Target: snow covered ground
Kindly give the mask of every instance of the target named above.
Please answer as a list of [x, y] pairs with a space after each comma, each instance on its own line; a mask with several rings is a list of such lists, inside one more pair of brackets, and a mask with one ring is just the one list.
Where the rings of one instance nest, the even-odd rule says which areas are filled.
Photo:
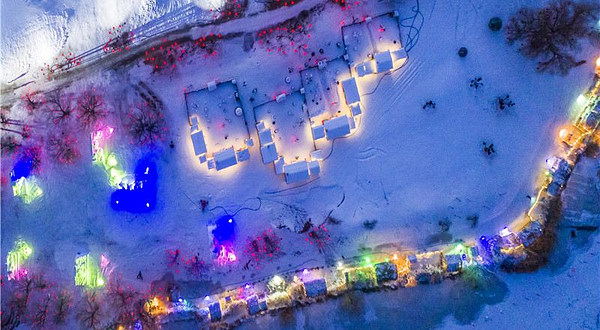
[[[250, 135], [257, 141], [252, 109], [283, 92], [292, 93], [302, 88], [301, 70], [321, 60], [341, 57], [341, 24], [398, 10], [402, 19], [411, 15], [412, 2], [366, 2], [346, 11], [331, 3], [315, 11], [308, 19], [310, 26], [300, 41], [306, 51], [297, 53], [287, 46], [287, 55], [254, 40], [254, 47], [245, 52], [243, 35], [221, 42], [215, 57], [189, 57], [172, 74], [158, 75], [141, 62], [115, 71], [91, 72], [85, 80], [103, 87], [116, 119], [126, 111], [138, 81], [145, 81], [165, 104], [169, 133], [167, 140], [176, 146], [152, 153], [159, 170], [158, 202], [155, 212], [145, 215], [114, 212], [109, 206], [110, 190], [104, 171], [92, 164], [86, 140], [81, 140], [82, 160], [71, 166], [45, 164], [40, 179], [45, 194], [36, 204], [26, 205], [12, 196], [8, 184], [2, 185], [2, 260], [18, 236], [30, 241], [35, 248], [35, 263], [60, 281], [72, 282], [74, 256], [80, 252], [106, 255], [128, 282], [144, 290], [168, 271], [189, 287], [190, 298], [203, 297], [208, 289], [258, 278], [301, 265], [318, 265], [358, 253], [361, 248], [393, 243], [400, 249], [414, 249], [457, 239], [469, 239], [496, 232], [527, 211], [537, 180], [536, 174], [553, 151], [554, 138], [579, 94], [586, 89], [594, 73], [591, 65], [580, 66], [564, 77], [536, 73], [534, 64], [506, 44], [502, 33], [492, 33], [487, 27], [488, 19], [496, 15], [505, 20], [520, 7], [537, 1], [466, 3], [459, 1], [420, 1], [424, 23], [407, 65], [392, 74], [361, 80], [364, 113], [356, 134], [323, 147], [324, 155], [332, 154], [324, 163], [319, 179], [290, 187], [261, 161], [257, 144], [252, 148], [250, 160], [221, 172], [210, 171], [193, 156], [184, 92], [204, 88], [209, 81], [236, 79]], [[139, 2], [116, 5], [104, 0], [91, 5], [76, 1], [42, 2], [21, 0], [2, 7], [2, 51], [3, 83], [40, 64], [65, 46], [83, 50], [104, 40], [106, 29], [122, 21], [136, 26], [188, 3], [184, 1]], [[543, 272], [538, 275], [501, 276], [512, 292], [528, 291], [528, 306], [540, 310], [544, 296], [538, 297], [535, 290], [567, 280], [589, 284], [597, 267], [597, 238], [593, 237], [589, 254], [574, 248], [574, 265], [585, 264], [576, 271]], [[238, 238], [234, 246], [240, 261], [227, 267], [213, 265], [212, 243], [206, 226], [224, 213], [235, 214]], [[250, 258], [243, 253], [247, 237], [259, 235], [270, 228], [282, 238], [282, 257], [244, 267]], [[185, 269], [184, 262], [168, 266], [166, 250], [180, 249], [185, 259], [197, 254], [213, 267], [208, 277], [213, 283], [202, 283]], [[477, 318], [466, 318], [483, 328], [515, 321], [508, 312], [500, 313], [499, 306], [511, 306], [516, 294], [503, 294]], [[332, 240], [321, 253], [298, 232], [308, 219], [320, 225], [329, 215], [342, 223], [327, 225]], [[115, 150], [126, 171], [132, 172], [135, 162], [148, 152], [127, 143], [120, 120], [115, 120], [117, 127]], [[440, 286], [401, 291], [412, 302], [436, 301], [436, 291], [449, 294], [445, 308], [462, 299], [448, 281]], [[254, 33], [277, 24], [275, 12], [261, 20], [261, 14], [234, 22], [240, 32]], [[299, 111], [287, 122], [287, 112], [273, 121], [285, 120], [280, 137], [303, 146], [287, 150], [293, 158], [311, 146], [287, 132], [305, 112]], [[508, 94], [516, 104], [507, 113], [497, 114], [493, 101]], [[493, 159], [482, 155], [482, 142], [493, 143], [497, 152]], [[597, 54], [586, 46], [579, 55], [590, 63]], [[382, 317], [383, 306], [367, 313], [366, 321]], [[451, 223], [448, 233], [441, 235], [439, 221], [447, 218]], [[476, 90], [469, 87], [470, 80], [481, 76], [484, 86]], [[9, 18], [17, 12], [26, 12], [25, 23]], [[462, 45], [470, 50], [464, 60], [455, 55]], [[432, 326], [440, 324], [449, 311], [439, 308], [440, 316]], [[478, 215], [479, 224], [472, 228], [467, 216]], [[208, 211], [200, 211], [200, 199], [209, 200]], [[420, 310], [396, 320], [401, 323], [424, 311]], [[568, 287], [574, 295], [587, 292], [582, 287]], [[374, 230], [367, 230], [362, 223], [377, 220]], [[594, 297], [580, 300], [582, 305], [593, 306]], [[424, 102], [435, 101], [435, 109], [423, 109]], [[307, 0], [299, 5], [309, 7], [320, 2]], [[12, 112], [23, 115], [24, 109], [16, 104]], [[2, 175], [7, 176], [9, 160], [5, 160]], [[460, 327], [452, 321], [444, 321], [447, 328]], [[293, 7], [281, 9], [284, 14], [299, 10]], [[577, 312], [572, 319], [589, 321]], [[145, 281], [134, 280], [140, 270]], [[556, 305], [556, 319], [563, 305]], [[539, 286], [528, 285], [532, 277]], [[387, 292], [380, 299], [389, 303]], [[525, 327], [535, 320], [522, 320]], [[402, 305], [403, 298], [392, 301]], [[402, 30], [404, 42], [408, 31]]]

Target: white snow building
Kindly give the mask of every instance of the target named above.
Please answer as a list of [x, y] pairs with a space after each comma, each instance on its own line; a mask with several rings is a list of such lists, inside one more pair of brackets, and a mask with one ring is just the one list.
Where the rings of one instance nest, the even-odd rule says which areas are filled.
[[233, 147], [229, 147], [231, 148], [227, 148], [215, 153], [214, 156], [215, 167], [217, 170], [221, 170], [237, 164], [237, 160], [235, 151]]
[[390, 50], [374, 54], [374, 57], [376, 69], [377, 73], [381, 73], [386, 72], [394, 68], [392, 57], [390, 51], [388, 51]]
[[324, 121], [324, 126], [327, 140], [332, 140], [336, 138], [345, 136], [349, 134], [351, 130], [351, 126], [350, 119], [346, 114], [341, 116], [335, 117], [331, 119]]
[[347, 105], [351, 105], [355, 103], [360, 101], [360, 95], [358, 91], [358, 89], [355, 78], [353, 77], [342, 81], [342, 87], [344, 94], [345, 100]]
[[195, 155], [200, 156], [207, 153], [207, 147], [206, 145], [204, 136], [202, 131], [196, 131], [191, 134], [192, 141]]
[[283, 166], [283, 171], [285, 175], [286, 183], [293, 183], [301, 181], [308, 180], [309, 178], [309, 169], [307, 161], [303, 160], [295, 163], [287, 164]]
[[275, 144], [273, 141], [272, 133], [271, 129], [266, 127], [263, 121], [259, 121], [256, 125], [258, 131], [258, 135], [261, 148], [260, 149], [264, 164], [273, 162], [279, 158], [279, 155]]
[[367, 60], [369, 61], [362, 62], [355, 66], [355, 70], [356, 70], [358, 76], [361, 77], [365, 76], [369, 74], [375, 73], [375, 67], [372, 60]]

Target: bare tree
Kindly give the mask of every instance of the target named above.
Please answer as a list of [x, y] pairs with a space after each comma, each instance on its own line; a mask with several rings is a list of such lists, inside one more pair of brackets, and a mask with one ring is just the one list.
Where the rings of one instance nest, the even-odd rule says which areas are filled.
[[62, 133], [49, 136], [48, 141], [48, 153], [58, 162], [66, 164], [70, 164], [74, 162], [80, 158], [81, 154], [77, 146], [77, 141], [71, 134], [67, 134], [63, 131]]
[[207, 273], [209, 269], [205, 262], [201, 259], [200, 260], [199, 255], [200, 254], [192, 256], [188, 261], [187, 260], [185, 266], [189, 273], [198, 278], [203, 276]]
[[23, 94], [22, 99], [29, 114], [31, 115], [38, 109], [42, 106], [43, 102], [37, 92], [33, 92], [29, 91], [24, 95]]
[[100, 328], [102, 315], [102, 308], [95, 291], [88, 291], [83, 301], [82, 309], [78, 312], [78, 317], [81, 324], [85, 329], [95, 330]]
[[140, 103], [130, 109], [127, 118], [126, 125], [133, 143], [139, 145], [153, 145], [163, 140], [167, 130], [162, 111], [159, 105], [151, 105], [146, 102], [144, 103]]
[[62, 289], [58, 294], [56, 298], [54, 312], [53, 316], [53, 320], [55, 324], [63, 324], [66, 320], [72, 305], [72, 294], [66, 289]]
[[119, 322], [125, 325], [133, 325], [135, 318], [135, 303], [140, 294], [136, 290], [131, 287], [123, 285], [121, 278], [117, 278], [109, 283], [107, 293], [108, 297], [116, 313]]
[[57, 89], [46, 94], [45, 102], [49, 110], [51, 119], [54, 124], [63, 124], [68, 123], [71, 119], [74, 111], [72, 99], [72, 96], [64, 93], [62, 89]]
[[78, 99], [77, 103], [78, 111], [78, 115], [77, 117], [83, 125], [87, 128], [93, 127], [99, 120], [105, 118], [107, 114], [104, 103], [100, 95], [94, 91], [96, 89], [87, 89]]
[[567, 0], [560, 0], [552, 3], [546, 7], [538, 10], [529, 8], [522, 8], [509, 21], [506, 28], [506, 38], [510, 44], [517, 42], [522, 53], [527, 56], [539, 59], [537, 70], [565, 74], [572, 68], [586, 62], [577, 60], [572, 53], [578, 47], [580, 39], [597, 37], [598, 33], [594, 31], [593, 26], [597, 21], [600, 10], [600, 4], [596, 2], [575, 2]]
[[2, 137], [0, 141], [1, 153], [3, 155], [12, 155], [16, 153], [20, 147], [21, 145], [14, 136], [10, 135], [7, 135]]
[[38, 329], [42, 329], [46, 326], [48, 319], [49, 311], [49, 307], [51, 299], [51, 295], [47, 292], [41, 299], [35, 308], [31, 317], [31, 322], [34, 327]]

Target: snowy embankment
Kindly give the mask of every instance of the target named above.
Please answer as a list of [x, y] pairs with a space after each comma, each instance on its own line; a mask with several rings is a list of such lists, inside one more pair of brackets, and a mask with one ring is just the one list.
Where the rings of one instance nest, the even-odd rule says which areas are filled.
[[0, 82], [8, 83], [24, 74], [27, 80], [38, 78], [37, 71], [45, 65], [53, 63], [55, 57], [64, 52], [72, 52], [77, 54], [104, 43], [111, 37], [108, 33], [112, 28], [124, 23], [133, 29], [141, 26], [159, 17], [164, 20], [167, 14], [174, 13], [190, 4], [206, 12], [221, 5], [220, 0], [170, 0], [166, 1], [146, 0], [121, 1], [115, 0], [97, 0], [81, 2], [76, 0], [42, 1], [14, 0], [0, 5], [2, 31], [1, 35], [0, 62], [3, 68], [0, 77]]

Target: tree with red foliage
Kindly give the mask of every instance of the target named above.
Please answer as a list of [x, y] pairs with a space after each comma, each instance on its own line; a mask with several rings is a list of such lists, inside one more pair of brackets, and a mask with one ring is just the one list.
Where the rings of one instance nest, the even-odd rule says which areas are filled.
[[60, 124], [66, 124], [70, 122], [74, 109], [72, 105], [72, 96], [65, 93], [60, 89], [58, 89], [45, 94], [45, 102], [50, 113], [50, 117], [53, 123], [57, 125]]
[[104, 103], [101, 96], [92, 88], [87, 90], [79, 97], [77, 102], [78, 110], [78, 118], [83, 126], [87, 128], [93, 128], [99, 121], [107, 116], [107, 114]]
[[520, 52], [529, 57], [540, 59], [536, 68], [540, 71], [565, 74], [572, 68], [586, 62], [576, 59], [572, 52], [578, 49], [580, 40], [586, 38], [598, 38], [600, 34], [592, 27], [597, 22], [600, 11], [600, 2], [575, 2], [567, 0], [559, 0], [541, 9], [522, 8], [509, 21], [506, 27], [506, 37], [509, 44], [518, 43]]
[[126, 121], [127, 130], [133, 143], [139, 145], [146, 145], [153, 146], [159, 142], [164, 140], [167, 130], [161, 106], [157, 104], [151, 104], [147, 102], [143, 102], [137, 104], [130, 109]]
[[80, 158], [81, 154], [77, 146], [77, 140], [70, 134], [63, 132], [59, 134], [51, 135], [48, 139], [48, 153], [56, 160], [61, 163], [66, 164], [71, 164]]

